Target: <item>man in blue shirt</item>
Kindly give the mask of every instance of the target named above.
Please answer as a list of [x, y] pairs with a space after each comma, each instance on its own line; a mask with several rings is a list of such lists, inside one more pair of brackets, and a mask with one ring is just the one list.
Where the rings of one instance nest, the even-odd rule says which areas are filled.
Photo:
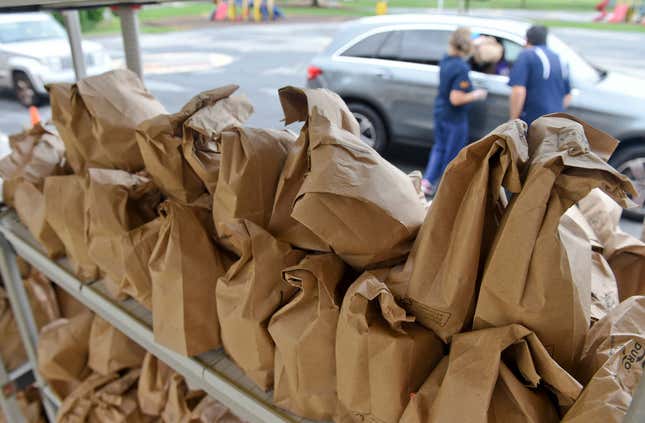
[[571, 99], [571, 90], [567, 65], [561, 61], [558, 55], [546, 46], [548, 31], [545, 26], [533, 26], [527, 30], [525, 50], [520, 53], [511, 70], [509, 84], [512, 88], [510, 100], [510, 119], [522, 118], [529, 126], [536, 118], [546, 114], [565, 111]]

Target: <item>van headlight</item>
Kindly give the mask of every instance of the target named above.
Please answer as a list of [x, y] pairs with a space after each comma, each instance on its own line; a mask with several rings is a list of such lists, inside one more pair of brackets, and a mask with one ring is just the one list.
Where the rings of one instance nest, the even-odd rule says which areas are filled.
[[41, 59], [41, 63], [43, 63], [49, 70], [57, 72], [63, 70], [62, 58], [58, 57], [46, 57]]

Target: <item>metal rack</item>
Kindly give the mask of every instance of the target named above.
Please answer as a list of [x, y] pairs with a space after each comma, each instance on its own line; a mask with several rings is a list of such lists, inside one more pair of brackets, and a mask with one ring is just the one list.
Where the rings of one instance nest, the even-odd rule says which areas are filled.
[[[5, 284], [11, 287], [16, 300], [23, 295], [26, 301], [26, 294], [15, 261], [16, 254], [18, 254], [52, 281], [90, 309], [186, 378], [189, 385], [203, 390], [229, 408], [239, 417], [251, 423], [310, 422], [280, 409], [272, 403], [271, 394], [261, 390], [226, 356], [222, 349], [213, 350], [195, 357], [186, 357], [176, 353], [156, 343], [151, 329], [152, 317], [151, 313], [133, 299], [119, 301], [112, 298], [102, 280], [86, 284], [81, 283], [71, 272], [67, 259], [52, 261], [45, 254], [38, 243], [18, 220], [14, 211], [7, 211], [0, 215], [0, 263]], [[22, 339], [31, 342], [36, 339], [35, 326], [29, 328], [28, 319], [32, 319], [31, 310], [25, 311], [20, 310], [15, 319], [20, 323]], [[55, 399], [44, 381], [38, 380], [44, 398]], [[35, 353], [30, 359], [32, 368], [37, 369]], [[35, 376], [40, 379], [37, 370]], [[10, 298], [13, 304], [14, 298]]]

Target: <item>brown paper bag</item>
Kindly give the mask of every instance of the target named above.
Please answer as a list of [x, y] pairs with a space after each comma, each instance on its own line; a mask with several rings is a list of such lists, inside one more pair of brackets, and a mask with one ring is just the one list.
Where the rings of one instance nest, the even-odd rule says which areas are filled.
[[627, 205], [627, 192], [633, 192], [634, 188], [627, 178], [617, 172], [591, 151], [590, 145], [617, 143], [605, 133], [604, 138], [587, 138], [590, 132], [587, 127], [566, 117], [547, 116], [534, 121], [529, 132], [532, 162], [522, 190], [514, 199], [506, 213], [489, 257], [481, 284], [473, 326], [479, 328], [519, 323], [534, 331], [557, 362], [566, 370], [571, 371], [578, 356], [590, 323], [589, 316], [590, 280], [582, 281], [573, 276], [584, 269], [572, 269], [558, 228], [561, 217], [566, 210], [596, 186], [608, 191], [618, 200]]
[[269, 389], [273, 383], [274, 365], [274, 343], [267, 329], [270, 317], [294, 295], [296, 289], [281, 280], [282, 269], [297, 264], [304, 255], [301, 251], [292, 249], [289, 244], [279, 241], [253, 222], [245, 220], [230, 223], [224, 228], [227, 235], [226, 244], [240, 257], [217, 282], [216, 297], [223, 346], [227, 353], [258, 386], [265, 390]]
[[269, 323], [268, 330], [276, 345], [275, 356], [274, 403], [300, 416], [315, 420], [329, 420], [335, 415], [338, 405], [336, 389], [336, 365], [335, 354], [336, 332], [341, 300], [337, 292], [337, 287], [343, 277], [344, 263], [334, 254], [307, 255], [299, 264], [282, 270], [282, 279], [299, 290], [292, 300], [274, 314]]
[[203, 92], [194, 97], [177, 113], [157, 116], [141, 124], [137, 130], [137, 141], [147, 169], [153, 180], [166, 195], [184, 204], [193, 204], [206, 192], [206, 188], [215, 188], [212, 183], [216, 183], [219, 166], [219, 159], [213, 148], [211, 138], [216, 136], [229, 124], [240, 123], [247, 119], [253, 109], [245, 100], [228, 97], [239, 88], [235, 84]]
[[26, 289], [29, 302], [38, 330], [49, 323], [61, 317], [56, 294], [50, 281], [40, 272], [33, 268], [30, 275], [23, 280]]
[[123, 262], [124, 276], [120, 283], [119, 288], [120, 291], [132, 297], [149, 309], [152, 310], [152, 282], [148, 265], [153, 250], [158, 240], [159, 234], [162, 224], [162, 218], [157, 218], [143, 225], [124, 234], [121, 241], [121, 245], [124, 263]]
[[235, 84], [209, 91], [212, 102], [192, 114], [183, 124], [183, 137], [182, 150], [185, 158], [206, 187], [210, 194], [214, 194], [218, 179], [220, 162], [220, 153], [217, 142], [221, 134], [224, 130], [243, 125], [253, 112], [253, 106], [242, 96], [230, 96], [238, 88]]
[[75, 275], [81, 280], [86, 282], [98, 279], [99, 275], [99, 269], [89, 255], [88, 246], [85, 237], [86, 216], [85, 211], [85, 198], [87, 187], [85, 177], [77, 175], [69, 175], [65, 176], [53, 176], [46, 178], [43, 191], [44, 197], [46, 218], [51, 227], [63, 244], [72, 265]]
[[585, 389], [573, 406], [564, 417], [563, 422], [576, 422], [606, 421], [619, 422], [623, 420], [642, 377], [645, 354], [645, 338], [644, 334], [645, 314], [645, 296], [633, 296], [623, 302], [611, 311], [591, 328], [587, 335], [577, 374], [580, 380], [586, 383]]
[[57, 302], [58, 303], [61, 317], [69, 319], [81, 313], [89, 312], [89, 309], [84, 305], [77, 300], [70, 294], [63, 289], [58, 286], [54, 284], [53, 288], [56, 294]]
[[88, 421], [90, 417], [90, 413], [93, 406], [91, 398], [95, 391], [101, 387], [118, 378], [118, 374], [115, 373], [105, 376], [95, 373], [93, 373], [83, 380], [64, 400], [58, 410], [56, 421], [58, 423], [75, 423]]
[[336, 350], [337, 387], [339, 400], [347, 415], [336, 420], [340, 422], [353, 422], [376, 421], [385, 423], [398, 422], [409, 400], [411, 393], [416, 392], [443, 355], [443, 344], [434, 333], [413, 322], [415, 317], [406, 315], [406, 311], [396, 303], [394, 297], [385, 284], [388, 269], [380, 269], [365, 272], [351, 285], [344, 298], [337, 327]]
[[291, 149], [284, 164], [277, 187], [274, 204], [269, 226], [269, 231], [279, 239], [301, 248], [320, 251], [329, 251], [329, 246], [305, 226], [293, 219], [291, 215], [293, 207], [308, 170], [308, 154], [310, 134], [310, 116], [314, 109], [323, 114], [337, 126], [359, 137], [359, 127], [354, 117], [341, 99], [333, 92], [326, 90], [305, 90], [294, 87], [285, 87], [279, 90], [280, 101], [284, 112], [286, 124], [302, 121], [304, 124], [295, 144]]
[[10, 154], [0, 159], [0, 176], [3, 180], [3, 201], [10, 206], [14, 206], [14, 199], [15, 189], [21, 179], [33, 184], [41, 190], [44, 178], [51, 175], [61, 174], [65, 172], [65, 150], [64, 145], [53, 125], [48, 123], [37, 123], [33, 127], [16, 134], [8, 136], [11, 149]]
[[153, 329], [155, 341], [181, 354], [192, 356], [220, 346], [220, 336], [215, 292], [217, 280], [225, 271], [222, 260], [197, 214], [202, 212], [180, 204], [172, 200], [168, 200], [159, 207], [162, 221], [158, 239], [150, 258], [149, 264], [152, 286]]
[[205, 393], [200, 390], [189, 390], [184, 378], [178, 374], [173, 374], [170, 380], [168, 398], [161, 416], [163, 422], [168, 423], [178, 422], [182, 423], [190, 421], [191, 411], [204, 397]]
[[521, 168], [528, 159], [528, 148], [525, 135], [526, 129], [524, 122], [517, 120], [501, 125], [478, 142], [465, 147], [448, 166], [442, 178], [439, 188], [406, 263], [412, 271], [404, 301], [421, 324], [431, 329], [446, 342], [455, 334], [472, 324], [478, 286], [485, 261], [490, 251], [504, 208], [505, 198], [500, 198], [501, 187], [517, 194], [521, 188]]
[[246, 219], [263, 228], [268, 226], [272, 210], [275, 191], [284, 162], [295, 138], [290, 132], [240, 127], [228, 130], [222, 134], [220, 143], [221, 159], [219, 178], [213, 198], [213, 219], [218, 235], [222, 236], [222, 226], [236, 219]]
[[88, 174], [88, 188], [85, 202], [86, 212], [86, 231], [89, 247], [89, 254], [91, 258], [114, 284], [118, 285], [125, 277], [122, 237], [130, 231], [157, 217], [156, 208], [160, 200], [160, 193], [147, 176], [131, 174], [120, 170], [96, 169], [89, 169]]
[[51, 100], [52, 118], [66, 147], [68, 160], [75, 173], [81, 174], [90, 167], [120, 169], [130, 172], [137, 172], [145, 166], [136, 142], [135, 131], [138, 124], [154, 116], [165, 113], [165, 109], [146, 89], [135, 73], [125, 69], [118, 69], [99, 75], [85, 78], [74, 84], [52, 84], [47, 87]]
[[[33, 385], [23, 390], [19, 391], [14, 395], [22, 415], [22, 423], [48, 423], [44, 416], [40, 397], [38, 389]], [[3, 413], [0, 413], [0, 423], [16, 423], [14, 422], [7, 422], [6, 418]]]
[[88, 366], [95, 372], [105, 375], [125, 369], [129, 368], [140, 367], [144, 359], [145, 351], [136, 343], [110, 324], [98, 316], [95, 316], [91, 327], [89, 342], [89, 347]]
[[167, 401], [168, 394], [171, 378], [174, 373], [165, 363], [158, 359], [150, 353], [147, 353], [144, 359], [141, 371], [140, 379], [138, 385], [137, 396], [141, 410], [147, 415], [154, 416], [160, 416]]
[[28, 277], [31, 271], [31, 264], [21, 257], [21, 256], [17, 255], [16, 258], [16, 263], [18, 267], [20, 274], [21, 277], [24, 278]]
[[587, 196], [579, 201], [579, 206], [603, 246], [603, 254], [615, 275], [620, 299], [622, 301], [633, 295], [645, 295], [645, 244], [634, 237], [622, 231], [619, 225], [622, 209], [613, 199], [598, 189], [594, 189]]
[[[40, 332], [37, 349], [39, 372], [60, 396], [65, 396], [68, 385], [73, 386], [81, 381], [90, 373], [87, 366], [89, 350], [89, 340], [93, 314], [89, 312], [83, 312], [71, 318], [59, 319], [45, 326]], [[57, 381], [63, 383], [57, 385]]]
[[207, 396], [202, 399], [192, 411], [188, 423], [243, 423], [243, 421], [236, 416], [225, 406], [210, 396]]
[[[458, 334], [453, 336], [449, 356], [442, 360], [410, 402], [400, 423], [423, 423], [460, 421], [489, 423], [518, 421], [539, 423], [559, 421], [558, 404], [561, 410], [565, 410], [572, 405], [582, 389], [581, 385], [551, 358], [534, 333], [520, 325], [513, 325]], [[551, 402], [547, 390], [551, 391], [559, 403]]]
[[14, 370], [28, 360], [24, 349], [19, 331], [6, 293], [2, 287], [0, 287], [0, 357], [7, 371]]
[[46, 214], [45, 200], [43, 194], [36, 186], [29, 182], [23, 180], [16, 188], [14, 200], [16, 212], [23, 224], [25, 224], [31, 233], [40, 243], [49, 257], [55, 259], [64, 255], [65, 251], [64, 246], [61, 241], [47, 221]]

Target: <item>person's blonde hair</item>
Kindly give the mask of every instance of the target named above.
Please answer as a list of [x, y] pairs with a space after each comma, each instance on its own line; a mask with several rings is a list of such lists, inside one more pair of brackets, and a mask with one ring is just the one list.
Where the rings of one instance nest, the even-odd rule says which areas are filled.
[[464, 55], [470, 55], [473, 49], [473, 45], [471, 37], [471, 32], [469, 28], [465, 27], [458, 27], [451, 35], [449, 41], [449, 45], [455, 52], [460, 53]]

